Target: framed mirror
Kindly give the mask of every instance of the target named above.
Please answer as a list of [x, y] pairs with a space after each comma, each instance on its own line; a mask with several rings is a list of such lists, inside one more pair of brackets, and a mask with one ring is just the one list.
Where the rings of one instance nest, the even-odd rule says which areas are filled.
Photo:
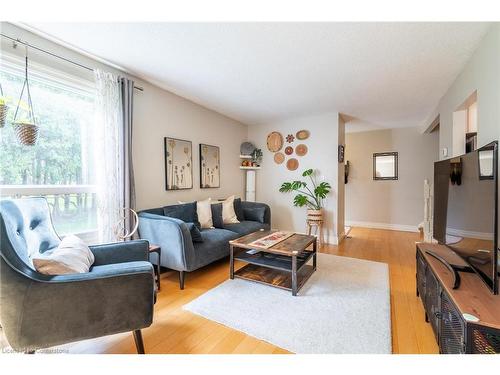
[[494, 179], [494, 149], [485, 148], [478, 151], [479, 171], [479, 179], [482, 180], [490, 179]]
[[398, 152], [385, 152], [383, 153], [373, 153], [373, 180], [398, 180]]

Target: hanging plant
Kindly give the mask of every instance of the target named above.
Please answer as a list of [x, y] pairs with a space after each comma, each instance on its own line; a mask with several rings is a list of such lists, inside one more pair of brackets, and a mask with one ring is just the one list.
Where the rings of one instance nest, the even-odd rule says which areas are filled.
[[7, 100], [5, 96], [4, 95], [3, 90], [1, 84], [0, 85], [0, 128], [3, 128], [5, 125], [7, 115], [8, 111]]
[[[26, 49], [25, 66], [25, 78], [14, 117], [13, 124], [18, 141], [24, 145], [31, 146], [35, 145], [38, 138], [39, 128], [36, 123], [30, 91], [28, 75], [28, 60], [27, 51]], [[25, 89], [27, 93], [27, 108], [23, 108], [24, 106], [22, 100]], [[21, 117], [24, 112], [25, 116]]]

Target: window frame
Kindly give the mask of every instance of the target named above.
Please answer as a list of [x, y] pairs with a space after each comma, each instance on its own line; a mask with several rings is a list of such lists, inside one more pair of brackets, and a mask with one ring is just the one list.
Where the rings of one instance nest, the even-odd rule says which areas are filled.
[[[79, 75], [65, 71], [61, 65], [61, 69], [53, 68], [29, 59], [29, 71], [30, 81], [40, 82], [46, 84], [81, 95], [96, 96], [95, 83], [91, 79], [91, 73], [87, 74], [85, 79], [85, 74]], [[96, 184], [66, 185], [17, 185], [0, 185], [0, 200], [9, 197], [17, 198], [39, 196], [63, 195], [72, 194], [89, 193], [97, 194], [98, 188]], [[1, 70], [9, 74], [19, 75], [24, 76], [25, 64], [24, 57], [10, 53], [2, 51]], [[70, 233], [79, 237], [88, 243], [96, 243], [98, 238], [98, 229]]]

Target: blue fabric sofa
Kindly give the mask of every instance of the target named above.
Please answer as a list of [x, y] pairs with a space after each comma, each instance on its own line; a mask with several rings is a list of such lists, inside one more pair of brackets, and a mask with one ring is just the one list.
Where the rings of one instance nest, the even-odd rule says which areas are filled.
[[[184, 289], [185, 272], [191, 272], [229, 255], [229, 241], [262, 229], [270, 229], [271, 221], [271, 214], [269, 206], [262, 203], [241, 201], [242, 212], [239, 217], [240, 223], [226, 224], [221, 228], [201, 229], [201, 236], [204, 242], [193, 242], [188, 225], [183, 221], [176, 218], [165, 216], [163, 207], [144, 210], [139, 212], [139, 229], [140, 237], [147, 240], [152, 244], [161, 246], [161, 266], [174, 270], [179, 271], [180, 288]], [[251, 220], [255, 218], [252, 213], [256, 208], [264, 211], [262, 222]], [[173, 207], [177, 205], [167, 207]]]

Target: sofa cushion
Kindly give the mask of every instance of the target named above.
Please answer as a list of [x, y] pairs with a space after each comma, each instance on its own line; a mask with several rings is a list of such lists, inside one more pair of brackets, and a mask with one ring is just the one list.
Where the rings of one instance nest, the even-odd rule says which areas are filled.
[[235, 199], [234, 195], [229, 197], [225, 200], [221, 202], [222, 204], [222, 214], [223, 222], [224, 224], [239, 223], [239, 221], [235, 212], [234, 205], [234, 199]]
[[190, 232], [192, 242], [202, 242], [204, 241], [200, 231], [197, 226], [193, 223], [186, 223], [187, 226]]
[[238, 221], [242, 222], [241, 221], [245, 220], [243, 210], [241, 198], [235, 198], [234, 201], [234, 210], [236, 214]]
[[243, 209], [244, 213], [245, 220], [251, 221], [255, 221], [260, 223], [264, 223], [265, 221], [265, 207], [256, 207], [254, 208], [247, 208]]
[[197, 205], [196, 201], [191, 203], [186, 203], [174, 205], [167, 206], [163, 207], [164, 215], [165, 216], [176, 218], [181, 220], [185, 222], [191, 222], [195, 225], [200, 229], [201, 227], [198, 219], [197, 210]]
[[254, 221], [241, 221], [243, 222], [232, 224], [226, 224], [225, 223], [224, 228], [233, 232], [238, 233], [239, 237], [262, 229], [266, 230], [270, 229], [269, 225], [261, 223]]
[[229, 241], [241, 237], [238, 233], [224, 229], [214, 228], [210, 229], [204, 229], [200, 232], [203, 239], [203, 243], [194, 243], [194, 247], [196, 255], [196, 266], [194, 269], [204, 266], [229, 255]]
[[211, 208], [211, 198], [206, 199], [201, 201], [197, 201], [197, 208], [198, 216], [201, 226], [201, 228], [206, 229], [211, 228], [215, 225], [213, 225]]
[[211, 204], [212, 218], [213, 225], [215, 228], [219, 228], [223, 229], [224, 227], [222, 216], [222, 203], [213, 203]]

